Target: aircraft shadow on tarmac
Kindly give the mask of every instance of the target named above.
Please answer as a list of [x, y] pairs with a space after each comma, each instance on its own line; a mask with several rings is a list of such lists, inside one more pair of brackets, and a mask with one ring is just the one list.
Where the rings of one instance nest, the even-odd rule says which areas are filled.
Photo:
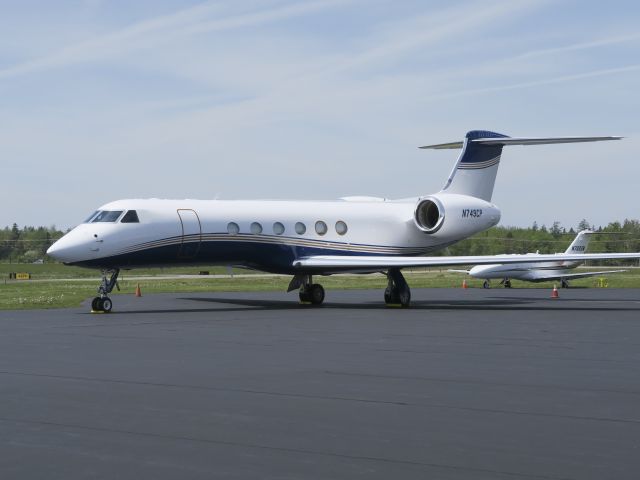
[[292, 310], [321, 310], [325, 309], [338, 310], [385, 310], [389, 311], [400, 310], [404, 311], [431, 310], [516, 311], [534, 311], [538, 310], [549, 311], [640, 311], [640, 304], [629, 306], [629, 299], [607, 299], [607, 306], [598, 306], [592, 304], [603, 301], [596, 299], [580, 299], [576, 301], [547, 301], [543, 299], [504, 297], [496, 297], [479, 300], [418, 300], [412, 301], [411, 307], [407, 309], [385, 307], [382, 302], [367, 302], [343, 303], [327, 302], [320, 306], [303, 305], [291, 300], [272, 300], [241, 298], [217, 297], [179, 297], [178, 300], [197, 302], [204, 304], [213, 304], [221, 306], [210, 308], [191, 308], [130, 310], [124, 311], [119, 310], [113, 313], [129, 314], [162, 313], [180, 313], [225, 312], [259, 310], [279, 311]]

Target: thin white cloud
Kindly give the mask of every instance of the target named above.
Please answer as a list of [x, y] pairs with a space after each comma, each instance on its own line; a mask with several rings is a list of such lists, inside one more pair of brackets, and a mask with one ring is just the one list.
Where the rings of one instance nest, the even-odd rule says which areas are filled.
[[[362, 51], [347, 51], [322, 62], [315, 62], [310, 68], [303, 64], [300, 70], [269, 85], [261, 81], [260, 92], [251, 98], [239, 97], [237, 104], [226, 104], [222, 107], [202, 108], [195, 114], [198, 118], [209, 113], [214, 115], [223, 111], [225, 116], [237, 114], [239, 118], [253, 118], [271, 109], [276, 103], [283, 112], [291, 106], [296, 109], [314, 107], [322, 111], [327, 97], [358, 97], [372, 93], [370, 88], [344, 78], [342, 74], [352, 74], [368, 68], [383, 69], [403, 55], [416, 51], [426, 51], [446, 48], [448, 42], [465, 35], [469, 36], [484, 30], [491, 30], [496, 23], [510, 21], [541, 6], [538, 0], [516, 2], [495, 1], [485, 4], [481, 10], [470, 9], [465, 5], [432, 12], [418, 18], [411, 18], [394, 24], [391, 33], [366, 40], [368, 45], [375, 45]], [[239, 75], [246, 77], [248, 71], [242, 70]], [[193, 102], [186, 98], [185, 105]], [[239, 84], [245, 80], [238, 78]], [[393, 90], [393, 85], [386, 85]], [[425, 78], [420, 83], [425, 84]], [[313, 92], [313, 96], [306, 93]]]
[[474, 89], [463, 90], [454, 92], [438, 94], [422, 99], [422, 101], [427, 102], [471, 95], [476, 95], [486, 93], [491, 93], [503, 91], [529, 88], [581, 80], [590, 78], [628, 73], [640, 71], [640, 64], [635, 64], [616, 68], [602, 69], [586, 72], [526, 82]]
[[31, 60], [0, 70], [0, 80], [52, 68], [58, 68], [83, 62], [100, 60], [107, 56], [128, 53], [132, 50], [148, 47], [168, 40], [177, 36], [195, 35], [218, 30], [225, 30], [254, 26], [288, 18], [312, 13], [317, 11], [351, 3], [356, 0], [318, 0], [301, 4], [293, 4], [257, 11], [228, 16], [222, 19], [208, 20], [212, 15], [221, 11], [222, 4], [209, 2], [168, 14], [139, 22], [123, 29], [67, 47], [43, 57]]
[[514, 57], [510, 60], [526, 59], [528, 58], [555, 54], [581, 50], [597, 48], [616, 44], [632, 42], [636, 40], [640, 40], [640, 33], [634, 33], [625, 35], [594, 39], [586, 42], [582, 42], [564, 46], [530, 51]]

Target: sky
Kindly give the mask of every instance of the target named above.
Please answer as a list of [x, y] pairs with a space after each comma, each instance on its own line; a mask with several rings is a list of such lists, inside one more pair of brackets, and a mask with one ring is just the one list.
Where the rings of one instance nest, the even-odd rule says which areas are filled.
[[640, 176], [640, 4], [633, 1], [506, 0], [461, 1], [395, 0], [259, 0], [227, 1], [144, 0], [0, 1], [0, 225], [75, 226], [100, 205], [121, 198], [257, 199], [262, 198], [332, 199], [353, 194], [400, 198], [436, 193], [442, 186], [457, 156], [456, 150], [419, 150], [417, 146], [461, 140], [468, 130], [486, 129], [514, 136], [622, 135], [625, 139], [614, 142], [505, 148], [492, 200], [502, 209], [501, 225], [561, 224], [569, 230], [584, 218], [596, 225], [640, 217], [638, 183]]

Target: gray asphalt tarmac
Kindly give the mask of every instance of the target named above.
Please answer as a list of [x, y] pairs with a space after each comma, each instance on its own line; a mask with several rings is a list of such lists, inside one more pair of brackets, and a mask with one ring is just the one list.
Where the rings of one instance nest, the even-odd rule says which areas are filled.
[[406, 310], [384, 308], [381, 291], [327, 291], [327, 304], [321, 308], [298, 306], [293, 294], [241, 293], [115, 296], [113, 314], [89, 314], [87, 307], [65, 310], [0, 312], [0, 478], [208, 479], [212, 478], [309, 479], [367, 478], [510, 479], [516, 478], [637, 479], [640, 469], [640, 292], [636, 290], [580, 289], [561, 290], [561, 298], [553, 301], [548, 290], [413, 289], [414, 307]]

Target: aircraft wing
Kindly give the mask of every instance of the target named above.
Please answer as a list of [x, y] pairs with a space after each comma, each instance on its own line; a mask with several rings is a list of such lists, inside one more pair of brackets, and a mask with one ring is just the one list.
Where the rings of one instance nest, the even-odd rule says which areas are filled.
[[555, 278], [568, 279], [575, 279], [584, 278], [592, 276], [602, 275], [614, 273], [626, 272], [628, 270], [610, 270], [606, 271], [588, 272], [569, 274], [561, 275]]
[[384, 270], [392, 268], [427, 267], [437, 267], [465, 265], [508, 264], [521, 263], [562, 262], [594, 260], [627, 259], [640, 259], [640, 252], [632, 253], [592, 253], [570, 254], [536, 254], [532, 255], [522, 254], [512, 254], [477, 256], [442, 256], [438, 257], [420, 256], [368, 256], [350, 255], [312, 256], [296, 259], [293, 263], [294, 268], [324, 271], [367, 271]]

